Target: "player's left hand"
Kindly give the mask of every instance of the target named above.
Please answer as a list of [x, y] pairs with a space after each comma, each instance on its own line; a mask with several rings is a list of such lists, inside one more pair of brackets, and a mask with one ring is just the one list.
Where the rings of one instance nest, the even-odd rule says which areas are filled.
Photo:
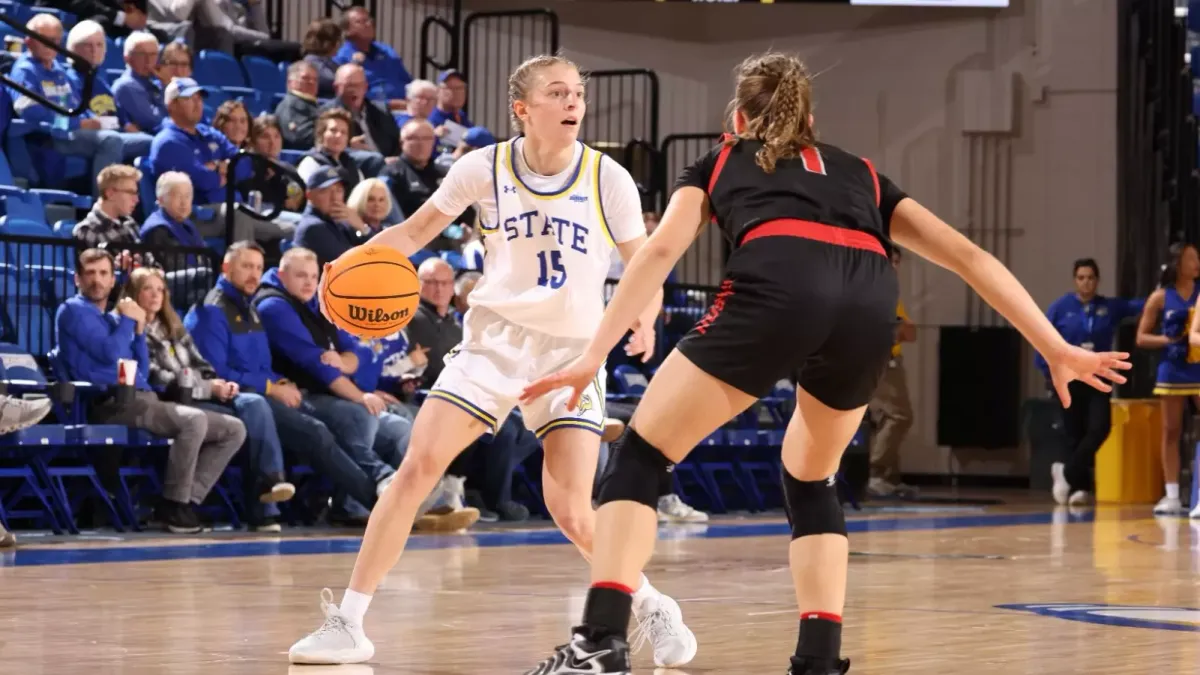
[[525, 387], [522, 392], [520, 399], [521, 403], [526, 405], [554, 390], [565, 388], [571, 389], [571, 396], [567, 403], [568, 410], [575, 410], [578, 406], [583, 391], [589, 387], [603, 363], [594, 363], [585, 355], [579, 357], [565, 368], [535, 381]]
[[656, 335], [653, 324], [647, 324], [639, 320], [633, 327], [633, 333], [625, 347], [625, 353], [629, 356], [634, 356], [641, 354], [643, 363], [647, 362], [653, 357]]
[[1070, 382], [1078, 380], [1102, 392], [1110, 392], [1112, 388], [1109, 382], [1121, 384], [1126, 382], [1126, 378], [1116, 371], [1129, 370], [1133, 367], [1127, 360], [1130, 355], [1126, 352], [1093, 352], [1071, 344], [1052, 358], [1047, 358], [1053, 385], [1064, 407], [1070, 407], [1071, 399], [1068, 386]]

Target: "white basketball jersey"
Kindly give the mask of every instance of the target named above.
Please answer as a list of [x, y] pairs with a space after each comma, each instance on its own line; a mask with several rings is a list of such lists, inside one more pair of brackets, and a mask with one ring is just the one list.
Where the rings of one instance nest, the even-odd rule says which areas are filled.
[[494, 206], [481, 199], [480, 229], [486, 250], [483, 275], [470, 297], [471, 304], [488, 308], [512, 322], [552, 336], [592, 338], [604, 312], [603, 289], [615, 244], [604, 213], [599, 184], [601, 153], [582, 144], [577, 163], [562, 188], [551, 192], [535, 192], [522, 180], [514, 156], [514, 141], [496, 144], [493, 164]]

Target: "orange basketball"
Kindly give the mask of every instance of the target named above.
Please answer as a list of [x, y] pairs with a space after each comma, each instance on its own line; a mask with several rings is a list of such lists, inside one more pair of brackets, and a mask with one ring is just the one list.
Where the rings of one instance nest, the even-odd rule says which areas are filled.
[[353, 335], [364, 338], [374, 338], [388, 336], [404, 328], [413, 318], [419, 303], [419, 287], [417, 273], [409, 259], [393, 247], [368, 244], [351, 249], [328, 266], [324, 272], [321, 290], [321, 302], [328, 317], [340, 328]]

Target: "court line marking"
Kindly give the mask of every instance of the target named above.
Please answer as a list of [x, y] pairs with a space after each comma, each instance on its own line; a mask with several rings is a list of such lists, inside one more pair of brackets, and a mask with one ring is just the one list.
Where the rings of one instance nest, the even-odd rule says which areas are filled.
[[[305, 555], [357, 553], [362, 537], [338, 537], [227, 541], [198, 544], [73, 548], [64, 547], [20, 548], [0, 555], [0, 567], [142, 562], [171, 560], [232, 558], [277, 555]], [[847, 520], [847, 529], [849, 533], [922, 531], [1051, 524], [1055, 515], [1051, 512], [980, 514], [978, 515]], [[516, 531], [481, 531], [460, 535], [418, 535], [409, 540], [407, 550], [436, 550], [478, 547], [482, 548], [539, 545], [565, 545], [570, 542], [556, 529], [548, 528], [540, 530]], [[682, 526], [688, 533], [681, 537], [674, 536], [673, 528], [665, 528], [662, 533], [673, 539], [716, 539], [791, 535], [787, 522], [712, 523], [701, 529], [694, 526]], [[1092, 522], [1093, 514], [1088, 512], [1072, 522]]]

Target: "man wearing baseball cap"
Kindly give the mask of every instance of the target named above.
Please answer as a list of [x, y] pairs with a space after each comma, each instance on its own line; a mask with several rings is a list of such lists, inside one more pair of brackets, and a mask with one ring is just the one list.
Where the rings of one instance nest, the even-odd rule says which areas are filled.
[[343, 253], [364, 241], [362, 234], [367, 228], [357, 213], [346, 206], [343, 179], [338, 168], [324, 165], [309, 175], [306, 182], [308, 204], [302, 215], [295, 234], [294, 245], [312, 250], [317, 256], [319, 265], [323, 268], [324, 264], [336, 259]]
[[[214, 217], [204, 220], [195, 217], [193, 221], [203, 237], [222, 237], [226, 235], [225, 204], [228, 163], [239, 151], [221, 132], [201, 122], [204, 116], [203, 99], [207, 94], [193, 78], [174, 78], [165, 88], [164, 97], [169, 118], [155, 137], [148, 158], [148, 172], [154, 178], [168, 171], [178, 171], [188, 175], [192, 182], [196, 203], [214, 211]], [[294, 229], [290, 223], [262, 220], [236, 210], [234, 214], [233, 241], [250, 240], [267, 241], [290, 237]], [[236, 182], [248, 181], [253, 176], [252, 162], [244, 160], [238, 166]], [[245, 195], [238, 195], [237, 200], [243, 200]]]
[[462, 156], [473, 150], [494, 145], [497, 141], [493, 134], [484, 127], [476, 126], [467, 130], [459, 143], [451, 152], [446, 152], [438, 156], [435, 162], [442, 169], [448, 171], [450, 166]]
[[470, 127], [474, 126], [464, 110], [467, 100], [467, 81], [465, 75], [454, 69], [441, 71], [437, 78], [438, 88], [438, 104], [428, 118], [430, 123], [436, 128], [441, 127], [446, 121], [451, 121], [465, 127]]

